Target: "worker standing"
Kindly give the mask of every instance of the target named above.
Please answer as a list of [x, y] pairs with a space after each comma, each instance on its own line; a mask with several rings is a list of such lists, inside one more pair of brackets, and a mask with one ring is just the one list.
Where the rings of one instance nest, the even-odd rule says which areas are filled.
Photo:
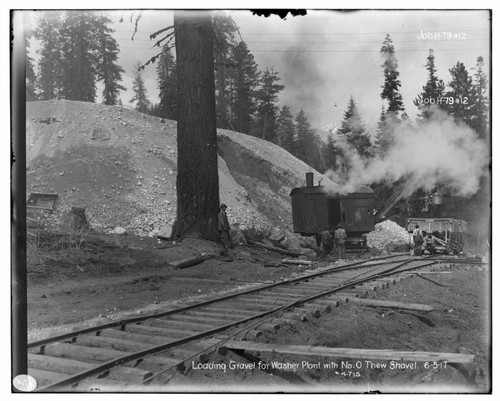
[[223, 203], [220, 207], [220, 211], [218, 215], [218, 228], [220, 236], [220, 239], [225, 249], [229, 249], [233, 247], [229, 231], [230, 229], [226, 212], [227, 206]]
[[346, 236], [346, 232], [343, 227], [342, 224], [338, 224], [334, 235], [335, 241], [336, 246], [339, 253], [339, 258], [341, 259], [345, 259], [345, 248]]
[[416, 256], [420, 256], [421, 254], [422, 245], [424, 241], [422, 232], [418, 224], [414, 228], [413, 233], [413, 246], [414, 244], [413, 250], [414, 250], [413, 254]]
[[430, 254], [434, 254], [435, 252], [434, 239], [432, 233], [429, 232], [425, 238], [422, 247], [422, 249]]
[[321, 249], [324, 255], [324, 256], [328, 256], [332, 251], [332, 237], [331, 233], [328, 229], [327, 227], [324, 227], [322, 231], [320, 233], [321, 245]]

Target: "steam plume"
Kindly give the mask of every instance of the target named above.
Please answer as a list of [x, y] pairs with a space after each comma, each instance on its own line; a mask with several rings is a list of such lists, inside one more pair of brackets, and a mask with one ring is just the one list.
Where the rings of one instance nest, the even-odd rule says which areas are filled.
[[335, 191], [344, 194], [352, 192], [360, 185], [368, 185], [379, 182], [390, 184], [402, 179], [411, 184], [410, 192], [420, 189], [430, 191], [438, 185], [442, 185], [455, 195], [468, 197], [476, 193], [479, 188], [481, 177], [487, 173], [487, 168], [490, 161], [489, 149], [485, 142], [479, 138], [475, 132], [464, 124], [455, 122], [452, 117], [436, 109], [431, 119], [427, 122], [417, 123], [415, 127], [402, 123], [395, 124], [392, 128], [394, 133], [394, 142], [386, 154], [369, 160], [364, 160], [359, 157], [356, 151], [341, 140], [337, 143], [343, 150], [349, 162], [350, 168], [347, 179], [343, 179], [337, 172], [329, 170], [326, 174], [331, 180], [340, 184], [341, 188], [335, 188]]

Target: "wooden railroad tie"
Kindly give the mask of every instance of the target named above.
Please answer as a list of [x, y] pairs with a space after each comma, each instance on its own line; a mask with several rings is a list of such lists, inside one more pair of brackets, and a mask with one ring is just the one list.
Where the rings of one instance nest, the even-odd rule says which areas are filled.
[[287, 264], [306, 265], [310, 266], [314, 264], [314, 262], [308, 260], [296, 259], [282, 259], [282, 263]]
[[[28, 358], [29, 369], [36, 369], [68, 375], [72, 375], [98, 366], [95, 364], [62, 358], [54, 357], [46, 355], [30, 354]], [[120, 381], [142, 381], [153, 375], [152, 372], [147, 370], [122, 366], [109, 370], [109, 379]]]
[[451, 271], [424, 271], [420, 272], [406, 272], [403, 274], [448, 274], [453, 272]]
[[421, 304], [400, 302], [381, 300], [360, 298], [349, 294], [344, 293], [342, 294], [336, 294], [332, 295], [325, 299], [325, 301], [332, 300], [334, 301], [337, 300], [342, 302], [360, 305], [372, 307], [381, 307], [394, 309], [415, 310], [413, 311], [428, 312], [435, 310], [433, 306], [425, 304]]
[[474, 355], [470, 354], [450, 353], [418, 351], [403, 351], [383, 349], [379, 350], [369, 349], [341, 348], [334, 348], [318, 346], [298, 345], [291, 345], [260, 343], [247, 341], [239, 341], [229, 340], [220, 349], [220, 353], [226, 350], [238, 350], [258, 352], [264, 352], [279, 353], [285, 355], [295, 355], [314, 356], [318, 357], [375, 360], [413, 361], [420, 362], [437, 362], [446, 361], [449, 363], [468, 364], [472, 363], [474, 359]]
[[216, 257], [216, 255], [211, 253], [205, 253], [207, 254], [202, 254], [185, 258], [178, 260], [170, 262], [166, 265], [175, 269], [181, 269], [185, 268], [201, 263], [206, 260]]

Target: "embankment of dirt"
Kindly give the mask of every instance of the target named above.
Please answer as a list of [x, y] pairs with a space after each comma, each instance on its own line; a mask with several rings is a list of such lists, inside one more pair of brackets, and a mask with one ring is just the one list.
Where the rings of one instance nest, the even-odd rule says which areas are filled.
[[[119, 226], [136, 235], [161, 235], [171, 227], [176, 217], [176, 181], [177, 167], [176, 122], [159, 118], [121, 107], [73, 101], [41, 101], [27, 103], [27, 192], [58, 194], [59, 198], [58, 208], [53, 217], [56, 221], [61, 220], [62, 214], [73, 207], [84, 207], [92, 228], [104, 233]], [[317, 180], [321, 177], [325, 183], [328, 179], [278, 146], [261, 139], [232, 131], [218, 130], [220, 200], [227, 204], [230, 223], [240, 223], [241, 228], [275, 225], [289, 229], [291, 224], [290, 192], [292, 188], [305, 185], [305, 172], [314, 172]]]

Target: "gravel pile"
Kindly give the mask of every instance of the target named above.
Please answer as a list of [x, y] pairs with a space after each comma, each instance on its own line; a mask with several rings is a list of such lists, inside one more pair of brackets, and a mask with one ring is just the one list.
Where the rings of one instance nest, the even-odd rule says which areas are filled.
[[388, 245], [392, 245], [395, 246], [409, 244], [409, 240], [410, 241], [408, 232], [402, 227], [396, 223], [390, 220], [387, 220], [382, 222], [375, 225], [375, 230], [367, 234], [367, 245], [371, 248], [382, 250]]
[[[176, 186], [177, 164], [176, 122], [146, 115], [126, 108], [74, 101], [40, 101], [27, 103], [26, 137], [27, 153], [27, 192], [58, 194], [58, 207], [51, 219], [55, 226], [72, 207], [83, 207], [91, 227], [99, 232], [107, 233], [114, 232], [116, 228], [124, 228], [127, 232], [142, 236], [167, 235], [176, 219]], [[290, 192], [292, 188], [304, 185], [306, 172], [314, 172], [317, 181], [321, 175], [283, 149], [267, 141], [232, 131], [218, 130], [219, 172], [220, 201], [228, 205], [228, 217], [231, 225], [239, 223], [241, 229], [261, 228], [271, 224], [290, 231], [292, 222]], [[323, 183], [330, 181], [323, 176]]]

